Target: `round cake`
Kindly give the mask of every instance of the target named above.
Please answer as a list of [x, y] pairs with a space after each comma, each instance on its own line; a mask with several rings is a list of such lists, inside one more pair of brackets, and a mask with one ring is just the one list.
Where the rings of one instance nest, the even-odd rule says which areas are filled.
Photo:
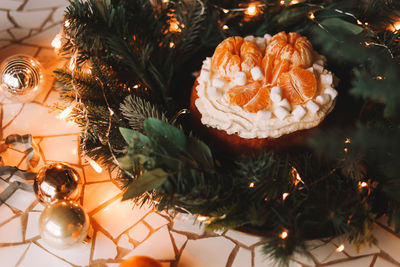
[[289, 33], [281, 32], [271, 37], [267, 34], [263, 37], [248, 36], [244, 38], [237, 36], [227, 38], [217, 46], [213, 56], [204, 60], [201, 70], [192, 89], [191, 104], [191, 112], [203, 135], [219, 146], [236, 153], [250, 152], [264, 148], [269, 148], [276, 151], [286, 150], [286, 148], [300, 144], [311, 128], [319, 125], [334, 107], [337, 95], [333, 82], [333, 74], [325, 68], [326, 58], [316, 52], [307, 38], [297, 33]]

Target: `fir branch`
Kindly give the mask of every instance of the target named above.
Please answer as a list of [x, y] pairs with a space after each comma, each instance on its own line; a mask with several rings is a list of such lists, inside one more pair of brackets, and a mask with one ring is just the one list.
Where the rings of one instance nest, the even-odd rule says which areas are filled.
[[168, 118], [164, 113], [159, 110], [159, 108], [147, 101], [139, 97], [130, 95], [125, 98], [123, 103], [121, 103], [120, 108], [121, 113], [128, 122], [131, 129], [141, 132], [143, 132], [144, 121], [148, 118], [154, 118], [159, 119], [163, 121], [168, 122]]

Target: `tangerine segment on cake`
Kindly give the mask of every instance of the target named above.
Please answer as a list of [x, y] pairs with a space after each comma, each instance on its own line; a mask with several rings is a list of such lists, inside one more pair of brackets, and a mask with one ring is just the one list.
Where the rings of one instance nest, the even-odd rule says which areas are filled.
[[272, 37], [267, 34], [263, 37], [229, 37], [218, 45], [212, 58], [206, 58], [203, 62], [202, 68], [193, 89], [191, 101], [191, 108], [194, 113], [199, 115], [202, 124], [209, 128], [211, 135], [221, 134], [211, 129], [226, 132], [225, 138], [231, 139], [235, 136], [243, 140], [266, 139], [270, 142], [275, 139], [281, 139], [286, 135], [292, 135], [299, 131], [312, 128], [320, 124], [329, 112], [333, 109], [338, 92], [334, 89], [332, 73], [325, 68], [326, 58], [314, 51], [310, 42], [305, 37], [295, 33], [281, 32]]

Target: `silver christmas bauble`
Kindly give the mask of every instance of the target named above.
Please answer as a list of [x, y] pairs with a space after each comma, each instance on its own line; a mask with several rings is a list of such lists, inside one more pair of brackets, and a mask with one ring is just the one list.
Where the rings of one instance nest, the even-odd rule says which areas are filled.
[[43, 72], [40, 63], [33, 57], [25, 55], [15, 55], [5, 59], [0, 66], [0, 88], [5, 96], [13, 102], [27, 102], [32, 100], [39, 92], [41, 88], [43, 77]]
[[41, 203], [49, 204], [53, 203], [59, 200], [77, 200], [80, 196], [82, 189], [82, 181], [77, 171], [68, 165], [64, 163], [52, 163], [41, 168], [36, 175], [34, 183], [34, 189], [36, 196]]
[[71, 201], [65, 201], [63, 200], [47, 206], [43, 211], [39, 219], [39, 232], [42, 239], [49, 245], [55, 248], [60, 249], [71, 247], [83, 241], [87, 235], [90, 225], [89, 217], [88, 216], [80, 205]]

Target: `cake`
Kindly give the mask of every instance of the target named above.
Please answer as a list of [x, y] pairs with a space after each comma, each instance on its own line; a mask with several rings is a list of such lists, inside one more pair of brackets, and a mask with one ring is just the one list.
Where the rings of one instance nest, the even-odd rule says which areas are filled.
[[326, 67], [326, 58], [315, 51], [307, 38], [297, 33], [289, 33], [281, 32], [271, 37], [268, 33], [263, 37], [248, 36], [244, 38], [237, 36], [227, 38], [218, 45], [212, 57], [206, 58], [203, 62], [202, 67], [193, 87], [191, 99], [191, 110], [195, 122], [204, 136], [208, 139], [218, 145], [236, 153], [249, 152], [263, 148], [268, 148], [278, 151], [300, 144], [311, 129], [319, 125], [332, 110], [338, 93], [334, 88], [334, 76]]

